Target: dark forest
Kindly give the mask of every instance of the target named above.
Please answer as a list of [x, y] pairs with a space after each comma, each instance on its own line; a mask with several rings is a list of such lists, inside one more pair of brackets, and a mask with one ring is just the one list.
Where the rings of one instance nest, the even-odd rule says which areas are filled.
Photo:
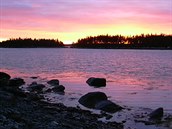
[[143, 35], [139, 35], [127, 37], [119, 35], [112, 36], [108, 35], [101, 35], [92, 37], [92, 36], [86, 38], [80, 39], [74, 44], [73, 43], [72, 47], [77, 48], [98, 48], [115, 49], [172, 49], [172, 35], [163, 35], [165, 34], [157, 35], [147, 35], [141, 34]]
[[6, 41], [4, 41], [0, 43], [0, 47], [7, 48], [57, 48], [62, 47], [64, 46], [63, 42], [62, 42], [57, 39], [58, 40], [50, 39], [36, 39], [26, 38], [24, 39], [19, 38], [15, 39], [11, 39]]
[[[75, 43], [71, 44], [71, 48], [90, 48], [109, 49], [172, 49], [172, 35], [163, 35], [165, 34], [157, 35], [149, 34], [145, 35], [144, 34], [140, 35], [130, 36], [126, 37], [121, 35], [113, 35], [115, 36], [107, 35], [91, 36], [81, 39], [80, 39]], [[65, 47], [65, 46], [62, 41], [51, 39], [36, 39], [26, 38], [24, 39], [18, 38], [16, 39], [11, 39], [0, 43], [0, 47], [7, 48], [54, 48]]]

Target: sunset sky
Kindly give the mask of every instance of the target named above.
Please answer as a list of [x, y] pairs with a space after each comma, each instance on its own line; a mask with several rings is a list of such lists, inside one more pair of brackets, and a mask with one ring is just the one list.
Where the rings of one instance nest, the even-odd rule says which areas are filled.
[[83, 38], [87, 36], [93, 36], [103, 34], [116, 35], [114, 34], [131, 35], [145, 33], [145, 34], [149, 33], [158, 34], [162, 33], [167, 34], [172, 34], [172, 0], [0, 0], [0, 41], [11, 38], [50, 38], [57, 39], [57, 38], [65, 43], [76, 42], [79, 38]]

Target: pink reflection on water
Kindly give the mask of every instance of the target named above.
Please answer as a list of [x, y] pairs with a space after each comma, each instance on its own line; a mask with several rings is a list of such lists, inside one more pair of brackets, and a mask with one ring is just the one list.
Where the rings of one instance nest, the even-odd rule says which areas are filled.
[[[106, 78], [107, 82], [107, 87], [105, 87], [109, 90], [113, 90], [111, 89], [115, 88], [120, 90], [121, 88], [125, 90], [126, 91], [139, 90], [153, 90], [157, 89], [166, 90], [172, 90], [172, 88], [170, 84], [168, 85], [163, 85], [161, 84], [165, 84], [165, 80], [164, 79], [164, 83], [162, 81], [158, 86], [157, 82], [155, 83], [149, 79], [141, 79], [134, 76], [129, 76], [123, 75], [125, 76], [117, 75], [111, 75], [95, 72], [87, 72], [89, 73], [73, 71], [74, 72], [64, 72], [58, 73], [54, 72], [52, 73], [48, 72], [34, 73], [28, 73], [20, 71], [9, 69], [0, 69], [0, 71], [5, 72], [11, 75], [12, 78], [16, 77], [20, 77], [26, 79], [33, 77], [38, 77], [40, 81], [45, 81], [53, 79], [58, 79], [62, 82], [66, 83], [70, 83], [85, 84], [86, 80], [91, 77], [99, 77]], [[122, 86], [124, 87], [121, 87]]]
[[[172, 90], [170, 86], [162, 86], [162, 87], [154, 85], [153, 83], [148, 80], [144, 79], [139, 79], [132, 76], [121, 76], [117, 75], [115, 76], [102, 74], [102, 73], [93, 73], [76, 72], [78, 71], [73, 72], [53, 73], [44, 72], [40, 73], [36, 73], [36, 72], [31, 74], [15, 70], [5, 69], [0, 69], [0, 71], [5, 72], [11, 75], [12, 78], [16, 77], [20, 77], [26, 80], [26, 85], [30, 84], [32, 81], [38, 81], [38, 83], [45, 83], [46, 85], [47, 80], [54, 79], [58, 79], [60, 80], [60, 84], [64, 85], [66, 88], [66, 93], [64, 99], [61, 95], [61, 101], [64, 102], [68, 103], [72, 103], [70, 99], [72, 93], [72, 96], [78, 99], [81, 95], [82, 95], [88, 92], [97, 91], [101, 91], [106, 93], [112, 101], [117, 102], [123, 105], [136, 106], [154, 108], [162, 106], [163, 107], [167, 110], [170, 111], [172, 106], [171, 99], [172, 101], [172, 96], [171, 92]], [[86, 84], [86, 80], [90, 77], [103, 77], [107, 79], [107, 86], [103, 88], [95, 88], [91, 87]], [[39, 78], [36, 80], [30, 78], [34, 76]], [[59, 96], [54, 98], [57, 99], [57, 100], [53, 100], [53, 98], [50, 99], [57, 102]], [[75, 105], [77, 101], [75, 99]], [[50, 97], [52, 96], [47, 96]]]

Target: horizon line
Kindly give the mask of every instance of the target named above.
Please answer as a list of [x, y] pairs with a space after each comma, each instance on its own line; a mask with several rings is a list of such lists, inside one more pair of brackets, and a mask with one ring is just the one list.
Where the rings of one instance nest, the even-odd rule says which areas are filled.
[[17, 38], [0, 38], [0, 43], [2, 43], [2, 42], [14, 39], [30, 39], [35, 40], [33, 39], [39, 40], [39, 39], [54, 40], [58, 40], [63, 43], [63, 44], [68, 45], [75, 43], [80, 39], [83, 39], [89, 37], [105, 36], [116, 36], [131, 37], [135, 36], [148, 35], [161, 35], [168, 36], [172, 36], [172, 34], [158, 33], [160, 34], [154, 33], [148, 33], [144, 34], [146, 33], [142, 33], [140, 34], [128, 35], [116, 34], [112, 35], [110, 34], [106, 34], [92, 35], [86, 36], [83, 38], [78, 38], [77, 41], [68, 40], [62, 41], [58, 38], [38, 38], [24, 37], [20, 37], [20, 36]]

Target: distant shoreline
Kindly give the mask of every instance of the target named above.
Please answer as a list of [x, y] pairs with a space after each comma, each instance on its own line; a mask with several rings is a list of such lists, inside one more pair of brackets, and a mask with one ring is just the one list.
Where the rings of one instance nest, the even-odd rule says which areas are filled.
[[79, 38], [77, 42], [73, 42], [72, 44], [65, 44], [61, 41], [57, 39], [56, 40], [52, 39], [39, 39], [23, 38], [25, 39], [20, 38], [12, 39], [1, 42], [0, 43], [0, 48], [77, 48], [96, 49], [140, 49], [163, 50], [172, 50], [172, 35], [168, 35], [162, 34], [159, 35], [155, 34], [150, 34], [144, 35], [146, 34], [140, 34], [142, 35], [128, 36], [128, 37], [120, 35], [105, 35], [91, 36], [84, 38], [80, 39]]
[[15, 48], [20, 49], [26, 49], [24, 48], [29, 49], [41, 49], [42, 48], [42, 49], [46, 48], [50, 49], [48, 48], [53, 49], [62, 49], [60, 48], [65, 49], [102, 49], [113, 50], [117, 49], [115, 50], [172, 50], [172, 48], [85, 48], [73, 47], [0, 47], [1, 48], [6, 48], [10, 49], [8, 48], [14, 49], [12, 48], [17, 49]]

